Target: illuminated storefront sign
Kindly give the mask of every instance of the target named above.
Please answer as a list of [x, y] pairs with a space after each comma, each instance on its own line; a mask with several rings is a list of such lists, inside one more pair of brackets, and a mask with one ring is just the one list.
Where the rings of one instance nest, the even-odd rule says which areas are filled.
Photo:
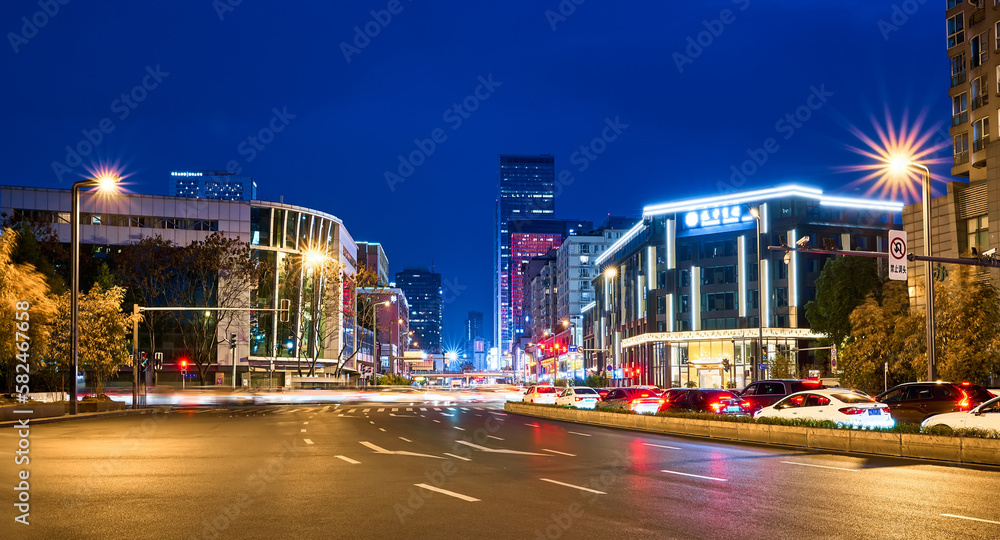
[[687, 212], [684, 216], [684, 223], [688, 228], [692, 228], [732, 224], [753, 221], [754, 218], [740, 205], [729, 206], [698, 210]]

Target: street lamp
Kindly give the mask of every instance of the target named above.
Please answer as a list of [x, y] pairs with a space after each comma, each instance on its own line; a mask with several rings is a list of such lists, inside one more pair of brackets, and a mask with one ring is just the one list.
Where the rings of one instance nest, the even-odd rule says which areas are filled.
[[928, 259], [924, 261], [925, 275], [927, 360], [927, 374], [929, 382], [935, 380], [936, 359], [934, 342], [935, 324], [932, 263], [929, 259], [932, 255], [931, 220], [931, 174], [928, 167], [905, 158], [895, 158], [889, 162], [890, 170], [897, 174], [907, 174], [911, 167], [920, 169], [922, 174], [922, 222], [923, 228], [924, 254]]
[[[756, 241], [758, 265], [758, 300], [759, 304], [758, 309], [758, 353], [754, 363], [759, 364], [763, 362], [763, 332], [766, 297], [764, 287], [764, 269], [762, 263], [760, 239], [761, 235], [762, 217], [759, 206], [749, 208], [749, 212], [755, 221], [756, 227]], [[753, 365], [752, 370], [756, 379], [762, 378], [758, 372], [759, 365]]]
[[[79, 330], [78, 326], [79, 294], [79, 194], [81, 189], [97, 187], [99, 193], [110, 193], [116, 191], [117, 186], [121, 179], [119, 175], [112, 173], [102, 173], [96, 177], [72, 183], [71, 194], [71, 337], [71, 351], [72, 377], [70, 397], [70, 414], [78, 414], [77, 376], [79, 368]], [[133, 377], [137, 379], [137, 364], [133, 358]], [[135, 405], [137, 395], [133, 394], [133, 401]]]

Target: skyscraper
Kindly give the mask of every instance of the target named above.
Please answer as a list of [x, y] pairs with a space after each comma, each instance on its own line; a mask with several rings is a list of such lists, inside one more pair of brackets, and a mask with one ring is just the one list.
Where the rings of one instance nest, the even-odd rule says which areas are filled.
[[373, 242], [357, 241], [358, 255], [357, 259], [358, 263], [377, 275], [379, 286], [387, 286], [389, 282], [388, 274], [389, 270], [388, 260], [382, 245], [377, 242]]
[[467, 318], [465, 332], [465, 341], [470, 342], [478, 337], [483, 337], [483, 312], [470, 311]]
[[494, 278], [494, 345], [499, 346], [501, 351], [509, 350], [514, 334], [511, 306], [511, 283], [510, 279], [511, 263], [510, 232], [507, 223], [512, 219], [544, 220], [553, 218], [555, 210], [554, 191], [554, 159], [552, 155], [498, 155], [496, 212]]
[[413, 332], [412, 340], [416, 343], [415, 347], [428, 353], [438, 354], [442, 352], [441, 340], [442, 328], [442, 303], [441, 275], [432, 271], [425, 267], [406, 267], [403, 271], [395, 273], [395, 285], [404, 292], [409, 305], [409, 317], [410, 328]]
[[256, 184], [252, 177], [235, 175], [223, 170], [206, 170], [202, 171], [171, 171], [170, 196], [235, 201], [248, 201], [257, 199], [256, 190]]

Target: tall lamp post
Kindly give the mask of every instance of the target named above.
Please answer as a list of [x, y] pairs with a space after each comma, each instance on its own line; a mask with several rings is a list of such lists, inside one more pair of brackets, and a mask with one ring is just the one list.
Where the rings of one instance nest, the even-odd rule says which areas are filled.
[[[79, 201], [81, 189], [95, 187], [102, 192], [110, 192], [115, 190], [121, 178], [116, 175], [102, 175], [98, 177], [79, 181], [72, 184], [71, 193], [71, 296], [71, 358], [72, 370], [70, 400], [70, 414], [78, 414], [78, 401], [77, 376], [79, 369], [79, 330], [78, 326], [79, 294]], [[137, 378], [137, 362], [133, 359], [134, 378]]]
[[754, 375], [754, 380], [760, 380], [759, 365], [763, 359], [763, 333], [766, 299], [764, 287], [764, 271], [762, 263], [760, 239], [761, 235], [761, 224], [762, 216], [760, 210], [760, 206], [749, 208], [749, 212], [755, 220], [756, 226], [756, 241], [758, 265], [758, 300], [759, 304], [758, 309], [758, 353], [751, 371]]
[[[931, 219], [931, 174], [928, 167], [905, 158], [893, 159], [889, 164], [893, 172], [900, 173], [908, 173], [911, 167], [919, 169], [922, 174], [922, 217], [924, 249], [924, 256], [932, 257]], [[926, 320], [927, 362], [927, 374], [929, 382], [935, 380], [936, 359], [934, 342], [935, 324], [932, 264], [930, 260], [924, 260], [925, 274]]]

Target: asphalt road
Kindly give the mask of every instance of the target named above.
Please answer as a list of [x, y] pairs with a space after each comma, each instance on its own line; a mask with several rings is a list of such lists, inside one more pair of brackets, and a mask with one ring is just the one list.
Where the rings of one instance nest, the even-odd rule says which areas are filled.
[[[1000, 538], [1000, 469], [956, 467], [909, 460], [862, 457], [706, 441], [560, 423], [504, 414], [498, 404], [370, 404], [359, 404], [176, 410], [164, 414], [71, 421], [33, 426], [29, 435], [31, 463], [26, 467], [13, 464], [19, 437], [15, 429], [0, 429], [0, 493], [5, 493], [0, 538], [351, 538], [529, 538]], [[14, 522], [18, 470], [29, 470], [30, 526]]]

